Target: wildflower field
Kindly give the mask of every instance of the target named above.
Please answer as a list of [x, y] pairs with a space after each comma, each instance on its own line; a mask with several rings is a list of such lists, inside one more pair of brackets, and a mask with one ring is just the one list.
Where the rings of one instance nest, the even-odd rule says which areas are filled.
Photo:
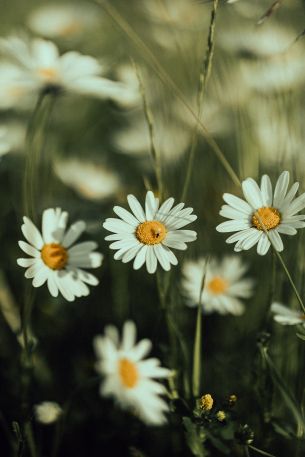
[[301, 0], [117, 0], [76, 1], [0, 0], [0, 359], [0, 455], [4, 457], [223, 457], [303, 457], [305, 453], [305, 208], [304, 104], [305, 70], [305, 1]]

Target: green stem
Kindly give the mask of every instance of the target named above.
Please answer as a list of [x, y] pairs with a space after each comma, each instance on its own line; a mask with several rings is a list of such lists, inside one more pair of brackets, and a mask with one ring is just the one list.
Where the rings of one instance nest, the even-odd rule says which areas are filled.
[[248, 445], [248, 447], [259, 454], [264, 456], [267, 457], [275, 457], [274, 455], [260, 449], [252, 445]]
[[[211, 72], [212, 64], [212, 60], [214, 52], [214, 38], [216, 18], [216, 14], [218, 6], [218, 0], [213, 0], [213, 6], [211, 16], [207, 45], [207, 49], [203, 63], [201, 67], [199, 82], [198, 99], [197, 97], [198, 103], [197, 105], [198, 109], [198, 118], [201, 118], [202, 109], [206, 86]], [[193, 164], [195, 156], [195, 153], [198, 141], [198, 132], [199, 126], [197, 121], [195, 127], [192, 137], [191, 149], [189, 154], [185, 179], [181, 196], [181, 201], [185, 200], [187, 195], [193, 168]]]
[[155, 143], [155, 132], [153, 116], [148, 103], [145, 90], [144, 84], [138, 67], [134, 61], [132, 61], [134, 66], [138, 81], [142, 100], [144, 114], [148, 129], [150, 141], [150, 151], [154, 166], [158, 188], [159, 196], [162, 200], [163, 192], [162, 175], [161, 156], [160, 152]]
[[202, 310], [200, 305], [198, 305], [197, 313], [196, 326], [195, 341], [194, 345], [193, 366], [193, 396], [197, 398], [200, 394], [201, 366], [201, 356], [202, 334]]
[[282, 257], [278, 251], [274, 248], [274, 250], [279, 261], [289, 281], [292, 288], [301, 307], [304, 313], [305, 313], [305, 307], [302, 299], [293, 280], [285, 263]]

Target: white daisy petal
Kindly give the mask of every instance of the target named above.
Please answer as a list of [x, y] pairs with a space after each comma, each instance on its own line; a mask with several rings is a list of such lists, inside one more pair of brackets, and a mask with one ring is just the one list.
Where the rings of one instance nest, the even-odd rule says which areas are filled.
[[135, 228], [139, 223], [139, 222], [130, 212], [123, 208], [118, 206], [114, 206], [113, 210], [121, 219]]
[[272, 185], [270, 179], [268, 175], [263, 175], [261, 181], [261, 193], [262, 197], [263, 205], [267, 207], [272, 205], [272, 201], [273, 197], [272, 192]]
[[34, 258], [18, 258], [17, 261], [17, 263], [19, 266], [27, 268], [33, 265], [36, 261], [36, 259]]
[[130, 207], [131, 211], [132, 211], [136, 218], [139, 222], [143, 222], [146, 220], [145, 215], [145, 214], [142, 207], [136, 197], [131, 194], [127, 196], [128, 203]]
[[236, 231], [245, 230], [250, 226], [244, 221], [235, 220], [231, 220], [222, 223], [217, 226], [216, 229], [218, 232], [229, 232]]
[[33, 257], [40, 258], [41, 255], [39, 250], [38, 250], [29, 244], [23, 241], [19, 241], [18, 243], [20, 248], [27, 254]]
[[277, 230], [270, 230], [268, 233], [268, 234], [273, 245], [278, 252], [282, 252], [284, 248], [282, 240]]
[[122, 260], [123, 263], [127, 263], [133, 259], [137, 255], [140, 250], [143, 244], [139, 243], [137, 245], [131, 248], [123, 255]]
[[255, 209], [257, 209], [263, 206], [262, 194], [256, 182], [251, 178], [248, 178], [242, 182], [242, 188], [246, 199], [251, 206]]
[[153, 246], [154, 252], [160, 264], [165, 271], [169, 271], [170, 269], [170, 262], [167, 255], [167, 251], [165, 250], [161, 244], [157, 244]]
[[50, 271], [48, 276], [47, 283], [48, 288], [50, 293], [53, 297], [57, 297], [58, 295], [58, 287], [54, 275], [55, 277], [55, 272], [51, 271]]
[[134, 231], [134, 227], [119, 219], [113, 218], [109, 218], [103, 223], [103, 227], [107, 230], [117, 233], [123, 232], [124, 233], [133, 233]]
[[274, 192], [273, 205], [274, 207], [279, 208], [283, 202], [286, 195], [289, 183], [289, 173], [288, 171], [284, 171], [280, 176], [277, 181]]
[[37, 249], [40, 250], [43, 246], [44, 243], [41, 235], [39, 231], [35, 226], [30, 219], [25, 216], [24, 215], [23, 221], [24, 219], [24, 223], [21, 228], [23, 234], [27, 241]]
[[45, 268], [42, 268], [38, 271], [36, 273], [33, 279], [32, 283], [34, 287], [39, 287], [43, 285], [47, 280], [49, 275], [49, 270], [47, 267], [43, 267]]
[[297, 230], [293, 227], [287, 224], [280, 224], [277, 228], [277, 232], [280, 233], [288, 235], [295, 235], [297, 232]]
[[149, 191], [146, 194], [145, 207], [146, 220], [152, 220], [155, 218], [156, 210], [156, 201], [153, 192]]
[[257, 253], [260, 255], [265, 255], [268, 251], [270, 246], [270, 242], [267, 237], [265, 233], [262, 232], [262, 235], [259, 240], [257, 247]]
[[69, 230], [68, 230], [63, 239], [62, 244], [64, 247], [69, 248], [80, 236], [86, 228], [86, 225], [84, 221], [78, 221], [70, 226]]
[[154, 274], [157, 268], [157, 258], [155, 254], [154, 250], [152, 246], [148, 246], [148, 248], [146, 252], [146, 266], [148, 273], [152, 274], [153, 272]]
[[142, 267], [145, 262], [146, 258], [146, 252], [148, 248], [148, 246], [147, 245], [143, 245], [139, 251], [138, 251], [134, 260], [133, 267], [136, 271], [137, 270]]
[[230, 206], [235, 209], [242, 212], [247, 216], [253, 212], [253, 210], [249, 204], [240, 198], [226, 192], [223, 196], [224, 201]]
[[288, 216], [292, 216], [305, 208], [305, 193], [303, 193], [291, 203], [286, 211], [287, 215]]
[[35, 276], [40, 270], [45, 268], [45, 265], [42, 260], [38, 259], [37, 259], [34, 264], [26, 270], [25, 275], [26, 278], [34, 278]]

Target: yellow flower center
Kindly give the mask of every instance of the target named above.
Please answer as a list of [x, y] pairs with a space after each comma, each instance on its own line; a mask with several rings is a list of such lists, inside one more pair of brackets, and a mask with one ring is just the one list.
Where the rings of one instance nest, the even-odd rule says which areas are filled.
[[207, 287], [210, 292], [217, 295], [217, 294], [221, 294], [225, 292], [229, 285], [228, 281], [218, 276], [216, 276], [208, 282]]
[[58, 75], [57, 70], [51, 67], [42, 67], [44, 68], [39, 68], [38, 71], [39, 76], [48, 81], [52, 81], [56, 80]]
[[60, 29], [59, 34], [62, 36], [67, 37], [75, 34], [80, 32], [82, 29], [82, 24], [76, 20], [72, 21], [68, 24]]
[[119, 373], [120, 379], [124, 387], [129, 388], [133, 388], [137, 384], [139, 377], [137, 366], [132, 362], [125, 358], [123, 358], [119, 360]]
[[54, 270], [61, 270], [66, 266], [68, 258], [68, 254], [65, 248], [59, 244], [54, 243], [44, 245], [41, 251], [41, 257], [44, 263], [50, 268]]
[[279, 211], [275, 208], [271, 207], [260, 207], [252, 216], [252, 222], [253, 226], [259, 230], [264, 230], [264, 227], [267, 231], [276, 227], [280, 224], [281, 220], [281, 215]]
[[165, 237], [167, 232], [165, 226], [161, 222], [157, 221], [147, 221], [140, 224], [137, 228], [135, 233], [137, 238], [141, 243], [151, 245], [158, 244], [162, 242]]

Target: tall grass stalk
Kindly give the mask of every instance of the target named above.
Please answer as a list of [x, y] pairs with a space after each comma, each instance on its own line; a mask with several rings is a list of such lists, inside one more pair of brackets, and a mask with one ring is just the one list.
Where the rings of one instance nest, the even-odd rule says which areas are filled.
[[222, 151], [217, 143], [208, 131], [205, 126], [196, 113], [186, 100], [183, 93], [168, 74], [150, 49], [129, 24], [109, 2], [101, 0], [97, 0], [93, 3], [96, 3], [104, 9], [118, 26], [141, 51], [145, 60], [154, 71], [162, 82], [170, 89], [189, 112], [200, 128], [205, 139], [233, 182], [234, 182], [236, 186], [240, 186], [240, 180], [236, 173]]
[[147, 98], [144, 84], [140, 70], [134, 60], [132, 60], [133, 65], [135, 70], [139, 85], [140, 92], [142, 100], [144, 114], [148, 130], [150, 142], [150, 151], [152, 159], [154, 166], [158, 189], [160, 199], [162, 199], [163, 194], [162, 171], [161, 157], [160, 150], [156, 147], [155, 138], [155, 132], [153, 116], [151, 111], [149, 105]]
[[198, 305], [196, 323], [196, 327], [194, 344], [193, 361], [193, 397], [199, 397], [201, 385], [202, 363], [202, 295], [205, 285], [206, 274], [209, 258], [207, 258], [204, 267], [203, 271], [203, 275], [198, 300]]
[[[211, 15], [208, 37], [207, 44], [207, 48], [204, 59], [201, 66], [198, 89], [197, 102], [198, 118], [201, 119], [203, 105], [206, 87], [211, 72], [212, 66], [212, 62], [214, 51], [214, 39], [216, 20], [216, 14], [218, 6], [218, 0], [213, 0], [213, 5]], [[187, 165], [185, 178], [181, 196], [181, 201], [185, 200], [187, 195], [191, 177], [192, 173], [196, 149], [198, 142], [199, 125], [197, 120], [192, 136], [191, 148], [189, 154]]]

